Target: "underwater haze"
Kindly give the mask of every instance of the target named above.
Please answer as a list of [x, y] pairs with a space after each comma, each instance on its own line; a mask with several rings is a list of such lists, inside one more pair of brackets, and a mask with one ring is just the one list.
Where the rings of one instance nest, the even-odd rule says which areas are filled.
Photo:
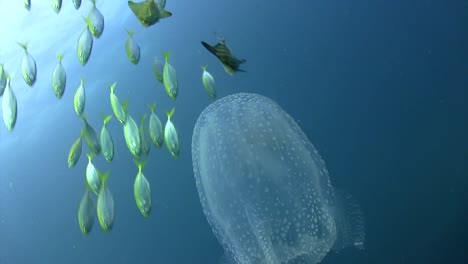
[[[468, 263], [468, 252], [466, 247], [468, 208], [468, 2], [463, 0], [441, 1], [298, 0], [294, 1], [241, 0], [235, 1], [185, 1], [167, 0], [165, 8], [173, 14], [148, 27], [140, 24], [125, 0], [96, 0], [96, 6], [104, 17], [105, 25], [101, 37], [94, 38], [91, 56], [84, 67], [77, 60], [77, 41], [85, 26], [84, 20], [93, 6], [90, 0], [84, 0], [77, 11], [70, 0], [64, 0], [58, 14], [47, 0], [31, 0], [30, 10], [24, 8], [22, 1], [2, 1], [0, 5], [0, 63], [11, 77], [10, 86], [17, 99], [17, 120], [12, 132], [0, 123], [0, 264], [83, 263], [219, 263], [225, 253], [205, 216], [197, 189], [192, 162], [192, 132], [199, 116], [214, 100], [207, 95], [202, 83], [203, 64], [215, 79], [217, 99], [236, 93], [256, 93], [271, 99], [293, 118], [324, 160], [333, 187], [347, 191], [360, 206], [365, 220], [365, 241], [362, 249], [347, 248], [338, 252], [330, 251], [320, 263], [389, 263]], [[71, 145], [79, 136], [83, 123], [74, 111], [74, 97], [81, 78], [85, 79], [86, 103], [84, 114], [99, 135], [102, 125], [101, 114], [112, 115], [108, 86], [117, 81], [115, 92], [121, 101], [128, 99], [128, 112], [139, 125], [139, 115], [150, 113], [148, 105], [156, 102], [155, 112], [164, 125], [167, 119], [165, 112], [176, 108], [171, 120], [177, 129], [180, 151], [178, 158], [173, 158], [165, 145], [159, 149], [152, 146], [143, 171], [152, 191], [152, 208], [149, 217], [143, 217], [135, 203], [133, 184], [138, 171], [124, 139], [122, 126], [114, 116], [107, 126], [114, 140], [115, 155], [110, 163], [97, 156], [92, 161], [100, 171], [110, 173], [106, 183], [113, 196], [115, 215], [112, 229], [107, 233], [102, 230], [96, 217], [89, 235], [81, 234], [77, 218], [78, 205], [85, 189], [86, 154], [91, 152], [83, 139], [83, 151], [77, 164], [71, 170], [66, 164]], [[164, 63], [162, 52], [171, 52], [169, 62], [177, 72], [178, 90], [177, 100], [171, 100], [152, 72], [155, 60], [161, 68]], [[217, 59], [201, 43], [217, 44], [222, 37], [237, 58], [247, 60], [239, 66], [245, 72], [227, 73]], [[27, 43], [27, 51], [34, 57], [37, 67], [37, 78], [32, 88], [22, 79], [21, 62], [24, 52], [17, 43]], [[63, 97], [58, 99], [52, 90], [52, 75], [57, 62], [57, 54], [62, 54], [67, 78]], [[141, 58], [136, 66], [130, 62], [125, 52], [126, 30], [134, 31], [133, 38], [140, 46]]]

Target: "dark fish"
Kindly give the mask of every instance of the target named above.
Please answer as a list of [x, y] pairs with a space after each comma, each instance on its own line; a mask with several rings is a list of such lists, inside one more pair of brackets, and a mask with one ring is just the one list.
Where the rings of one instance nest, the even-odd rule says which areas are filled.
[[128, 5], [134, 14], [137, 18], [141, 25], [148, 27], [157, 23], [160, 19], [165, 18], [172, 16], [171, 12], [164, 10], [164, 7], [161, 6], [159, 2], [155, 2], [154, 0], [144, 0], [146, 1], [137, 3], [132, 1], [128, 1]]
[[243, 70], [239, 69], [240, 64], [244, 63], [247, 61], [244, 59], [239, 59], [235, 57], [225, 43], [225, 39], [221, 39], [221, 41], [215, 45], [213, 46], [212, 46], [207, 43], [201, 40], [201, 44], [209, 51], [218, 58], [224, 68], [226, 72], [232, 75], [236, 72], [240, 71], [242, 72], [246, 72]]

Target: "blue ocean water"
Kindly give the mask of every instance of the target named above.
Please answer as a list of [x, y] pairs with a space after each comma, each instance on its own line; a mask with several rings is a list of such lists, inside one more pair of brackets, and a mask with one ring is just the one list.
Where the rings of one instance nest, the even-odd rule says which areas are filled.
[[[60, 14], [55, 14], [48, 1], [32, 1], [31, 11], [25, 10], [19, 1], [0, 1], [0, 62], [12, 76], [11, 85], [18, 99], [18, 120], [12, 133], [0, 125], [0, 263], [218, 263], [223, 252], [203, 214], [193, 175], [190, 145], [193, 128], [199, 114], [211, 102], [201, 86], [201, 65], [207, 64], [216, 81], [218, 97], [240, 92], [253, 92], [267, 96], [274, 100], [296, 120], [325, 160], [333, 185], [347, 190], [360, 203], [366, 218], [366, 243], [363, 251], [351, 249], [329, 254], [321, 263], [468, 263], [464, 239], [467, 235], [468, 137], [468, 3], [464, 1], [305, 1], [167, 1], [166, 7], [173, 15], [148, 28], [142, 28], [124, 1], [97, 1], [97, 6], [106, 19], [103, 36], [94, 40], [92, 55], [85, 67], [80, 66], [76, 57], [76, 42], [84, 26], [83, 18], [91, 7], [90, 1], [85, 1], [77, 12], [70, 1], [64, 1]], [[94, 161], [99, 170], [111, 172], [107, 185], [115, 197], [115, 223], [111, 233], [102, 233], [96, 220], [89, 236], [81, 235], [76, 219], [77, 205], [83, 193], [87, 146], [76, 168], [67, 169], [67, 156], [71, 145], [78, 136], [82, 123], [73, 111], [73, 97], [81, 76], [85, 79], [87, 118], [97, 131], [101, 128], [100, 113], [111, 114], [108, 86], [117, 80], [116, 94], [122, 99], [129, 98], [129, 113], [135, 118], [148, 111], [147, 105], [156, 101], [156, 113], [165, 122], [164, 110], [176, 108], [173, 120], [179, 132], [181, 151], [179, 159], [172, 158], [166, 148], [152, 149], [144, 172], [152, 187], [154, 205], [150, 218], [143, 218], [134, 204], [133, 181], [137, 171], [123, 139], [121, 126], [113, 119], [108, 125], [116, 146], [116, 157], [110, 165], [100, 157]], [[179, 81], [179, 96], [175, 102], [170, 100], [151, 72], [154, 57], [162, 58], [161, 51], [171, 51], [170, 61], [176, 70]], [[248, 61], [240, 67], [247, 73], [226, 74], [217, 60], [199, 42], [217, 43], [217, 36], [224, 37], [235, 55]], [[29, 89], [22, 79], [19, 67], [23, 51], [15, 42], [28, 42], [28, 50], [38, 63], [37, 83]], [[58, 53], [65, 53], [63, 64], [67, 72], [67, 87], [61, 101], [53, 95], [50, 82]], [[141, 46], [142, 56], [137, 66], [131, 64], [125, 56], [126, 27], [135, 31], [134, 38]]]

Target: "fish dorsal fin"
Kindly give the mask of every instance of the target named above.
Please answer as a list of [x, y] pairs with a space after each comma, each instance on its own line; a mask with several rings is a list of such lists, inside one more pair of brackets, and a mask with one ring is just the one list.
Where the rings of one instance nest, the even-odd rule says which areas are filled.
[[218, 42], [220, 43], [215, 44], [213, 48], [216, 50], [220, 51], [225, 50], [225, 51], [229, 51], [229, 48], [226, 46], [224, 41], [222, 42]]

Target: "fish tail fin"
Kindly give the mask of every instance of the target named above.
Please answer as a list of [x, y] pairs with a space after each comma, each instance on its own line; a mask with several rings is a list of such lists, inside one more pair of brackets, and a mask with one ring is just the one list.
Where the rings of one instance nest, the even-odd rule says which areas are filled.
[[84, 85], [84, 81], [85, 81], [84, 77], [80, 77], [80, 85]]
[[334, 215], [336, 223], [337, 234], [337, 238], [333, 247], [333, 251], [339, 251], [348, 247], [355, 247], [358, 249], [364, 249], [365, 233], [365, 224], [363, 212], [358, 204], [352, 196], [344, 192], [335, 189], [335, 194]]
[[114, 94], [115, 85], [116, 87], [117, 82], [112, 83], [109, 87], [109, 88], [112, 94], [113, 92]]
[[135, 32], [128, 29], [125, 29], [129, 37], [132, 37], [134, 33]]
[[168, 119], [170, 120], [175, 111], [175, 107], [173, 107], [170, 111], [166, 110], [165, 111], [166, 114]]
[[162, 54], [165, 61], [167, 62], [170, 56], [171, 56], [171, 52], [169, 50], [168, 52], [162, 51]]
[[146, 160], [143, 160], [141, 161], [135, 158], [134, 159], [133, 158], [134, 162], [138, 168], [139, 170], [140, 173], [146, 164]]
[[57, 57], [59, 64], [62, 60], [64, 55], [64, 53], [59, 53], [58, 55], [57, 53]]
[[101, 118], [103, 122], [104, 127], [110, 120], [111, 120], [113, 116], [111, 115], [107, 115], [107, 116], [101, 113]]
[[151, 113], [152, 112], [153, 114], [156, 104], [156, 103], [151, 103], [153, 104], [148, 104], [148, 107]]
[[89, 162], [91, 162], [94, 156], [94, 153], [92, 152], [90, 153], [86, 153], [86, 155], [88, 159]]
[[106, 180], [107, 180], [110, 173], [108, 172], [110, 171], [105, 171], [107, 172], [103, 173], [98, 170], [97, 169], [98, 176], [101, 180], [103, 185], [105, 184]]
[[25, 52], [27, 52], [27, 48], [28, 42], [24, 42], [24, 43], [17, 42], [18, 45], [23, 48]]
[[201, 65], [202, 70], [205, 71], [206, 70], [208, 66], [206, 65]]
[[93, 5], [94, 7], [96, 3], [96, 0], [91, 0], [91, 1]]
[[84, 16], [82, 16], [83, 19], [87, 27], [89, 28], [90, 24], [90, 22], [88, 18]]

